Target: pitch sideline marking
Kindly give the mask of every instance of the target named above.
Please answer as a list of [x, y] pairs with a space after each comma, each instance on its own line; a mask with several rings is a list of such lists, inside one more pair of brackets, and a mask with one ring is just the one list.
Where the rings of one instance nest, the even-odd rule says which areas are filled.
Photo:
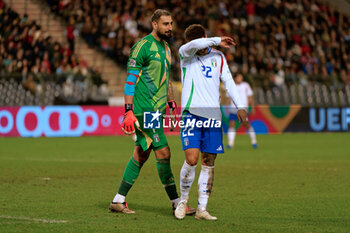
[[6, 219], [23, 220], [36, 222], [47, 223], [66, 223], [69, 221], [65, 220], [55, 220], [43, 219], [33, 218], [17, 216], [18, 217], [14, 216], [10, 216], [0, 215], [0, 218]]

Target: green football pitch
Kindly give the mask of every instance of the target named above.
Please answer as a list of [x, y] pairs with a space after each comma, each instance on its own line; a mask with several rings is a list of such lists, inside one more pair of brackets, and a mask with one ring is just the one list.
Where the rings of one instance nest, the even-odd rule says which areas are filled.
[[[208, 206], [210, 213], [219, 219], [215, 222], [200, 221], [189, 215], [183, 220], [176, 220], [172, 214], [171, 205], [161, 184], [157, 172], [153, 153], [141, 171], [139, 178], [129, 193], [127, 199], [130, 208], [136, 211], [135, 215], [125, 215], [108, 212], [108, 207], [117, 190], [126, 164], [132, 152], [133, 143], [130, 137], [37, 138], [0, 138], [0, 232], [350, 232], [350, 137], [349, 133], [330, 134], [302, 134], [258, 135], [259, 148], [255, 150], [251, 148], [248, 135], [238, 135], [236, 139], [236, 147], [219, 156], [216, 161], [214, 187]], [[178, 186], [179, 182], [179, 174], [184, 158], [179, 137], [171, 135], [168, 139], [172, 154], [172, 167]], [[196, 168], [196, 178], [191, 191], [190, 205], [196, 208], [197, 196], [197, 182], [200, 166]]]

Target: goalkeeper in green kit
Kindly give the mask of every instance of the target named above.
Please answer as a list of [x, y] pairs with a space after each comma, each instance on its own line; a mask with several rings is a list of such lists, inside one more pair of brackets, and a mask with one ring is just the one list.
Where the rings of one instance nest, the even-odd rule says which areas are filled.
[[[163, 115], [165, 113], [167, 102], [170, 109], [175, 112], [176, 106], [173, 95], [171, 83], [169, 79], [169, 75], [171, 63], [171, 52], [167, 41], [172, 37], [172, 18], [170, 13], [165, 10], [157, 9], [152, 16], [152, 25], [153, 29], [152, 33], [139, 40], [131, 49], [128, 64], [127, 76], [124, 90], [125, 98], [125, 112], [124, 119], [122, 123], [122, 130], [127, 134], [132, 134], [136, 133], [137, 138], [135, 147], [132, 155], [125, 169], [122, 180], [117, 193], [110, 206], [111, 212], [119, 212], [127, 214], [133, 214], [136, 212], [129, 209], [126, 203], [125, 198], [138, 176], [143, 165], [147, 160], [153, 149], [156, 157], [158, 174], [168, 196], [172, 203], [173, 212], [180, 200], [177, 192], [173, 174], [170, 165], [170, 150], [161, 124]], [[186, 213], [191, 214], [195, 212], [195, 209], [191, 208]]]

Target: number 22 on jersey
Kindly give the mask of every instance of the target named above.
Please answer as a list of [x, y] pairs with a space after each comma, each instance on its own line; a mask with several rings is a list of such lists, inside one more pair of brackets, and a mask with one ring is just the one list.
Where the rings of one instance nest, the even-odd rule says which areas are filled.
[[211, 76], [210, 74], [212, 70], [213, 69], [209, 66], [205, 66], [203, 65], [201, 66], [202, 70], [203, 73], [206, 78], [212, 78], [212, 74]]

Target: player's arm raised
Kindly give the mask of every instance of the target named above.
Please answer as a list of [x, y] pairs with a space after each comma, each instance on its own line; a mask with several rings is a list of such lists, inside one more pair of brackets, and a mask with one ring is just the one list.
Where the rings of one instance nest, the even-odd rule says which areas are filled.
[[223, 62], [222, 66], [221, 75], [221, 79], [225, 86], [226, 90], [226, 91], [232, 100], [235, 105], [238, 109], [237, 116], [238, 120], [242, 123], [245, 128], [248, 128], [249, 124], [248, 120], [247, 111], [245, 107], [243, 105], [239, 95], [238, 92], [236, 85], [233, 80], [232, 76], [227, 64], [225, 57], [221, 54], [222, 62]]
[[213, 46], [219, 46], [224, 48], [228, 48], [232, 45], [237, 45], [231, 37], [212, 37], [210, 38], [201, 38], [193, 40], [185, 44], [180, 47], [179, 52], [181, 58], [190, 58], [194, 56], [197, 52], [197, 51]]
[[211, 46], [218, 46], [221, 42], [221, 38], [219, 37], [214, 37], [210, 38], [202, 38], [193, 40], [181, 46], [179, 50], [180, 58], [184, 58], [184, 59], [193, 57], [199, 50], [207, 48]]

